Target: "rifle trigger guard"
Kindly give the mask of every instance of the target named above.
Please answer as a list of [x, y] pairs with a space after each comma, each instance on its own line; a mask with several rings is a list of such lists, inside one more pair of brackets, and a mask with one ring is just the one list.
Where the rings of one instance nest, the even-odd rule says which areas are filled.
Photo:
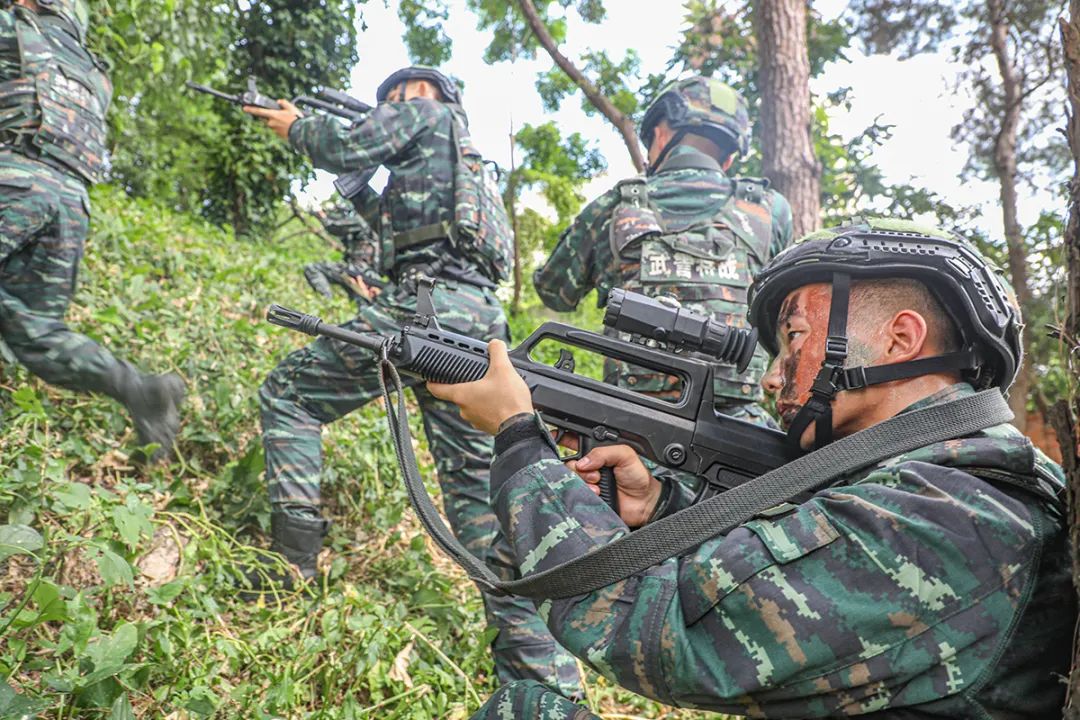
[[[584, 454], [582, 447], [583, 443], [579, 440], [579, 446], [577, 451], [571, 454], [559, 456], [559, 460], [565, 462], [567, 461], [580, 459]], [[553, 442], [558, 447], [561, 441], [570, 431], [565, 429], [556, 427]]]

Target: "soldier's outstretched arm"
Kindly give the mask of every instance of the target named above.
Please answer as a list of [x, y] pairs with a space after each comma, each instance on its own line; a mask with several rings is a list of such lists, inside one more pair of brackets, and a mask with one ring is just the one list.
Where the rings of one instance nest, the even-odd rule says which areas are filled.
[[[1036, 569], [1038, 542], [1029, 510], [1003, 492], [986, 495], [988, 486], [959, 471], [915, 463], [882, 470], [851, 486], [831, 488], [784, 514], [752, 521], [680, 559], [669, 560], [627, 580], [586, 595], [543, 603], [544, 615], [555, 637], [570, 651], [619, 684], [667, 703], [745, 714], [772, 713], [778, 716], [846, 714], [925, 702], [971, 688], [990, 665], [1013, 622], [1020, 597]], [[517, 425], [515, 440], [496, 438], [499, 451], [492, 468], [492, 501], [525, 576], [581, 555], [628, 531], [624, 524], [583, 481], [562, 465], [539, 432], [523, 437]]]
[[295, 122], [289, 130], [288, 139], [292, 146], [309, 157], [315, 166], [336, 174], [373, 168], [388, 161], [439, 120], [440, 114], [450, 112], [441, 102], [424, 100], [415, 100], [407, 102], [379, 104], [362, 122], [348, 126], [327, 115], [311, 115]]

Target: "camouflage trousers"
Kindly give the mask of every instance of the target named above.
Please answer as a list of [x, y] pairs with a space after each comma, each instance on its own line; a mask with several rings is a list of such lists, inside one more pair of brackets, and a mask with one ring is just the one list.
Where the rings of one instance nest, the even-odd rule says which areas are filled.
[[592, 713], [588, 709], [565, 698], [539, 683], [527, 680], [511, 682], [501, 688], [472, 716], [471, 720], [600, 720], [599, 716]]
[[0, 337], [20, 362], [46, 382], [72, 390], [99, 392], [118, 398], [125, 376], [138, 371], [86, 336], [73, 331], [62, 321], [74, 292], [89, 221], [89, 201], [83, 180], [20, 154], [0, 150]]
[[[320, 338], [308, 346], [290, 354], [271, 373], [259, 391], [269, 496], [275, 508], [292, 511], [320, 506], [321, 428], [381, 395], [377, 365], [373, 353], [329, 338]], [[456, 536], [471, 553], [490, 563], [494, 562], [496, 537], [501, 537], [498, 521], [490, 507], [489, 482], [492, 439], [463, 422], [455, 406], [432, 396], [420, 382], [403, 377], [403, 383], [413, 388], [423, 416], [424, 430], [436, 463], [446, 514]], [[532, 602], [523, 598], [483, 596], [488, 623], [499, 630], [492, 647], [497, 675], [504, 682], [526, 678], [538, 680], [567, 695], [580, 695], [581, 688], [575, 659], [554, 640]], [[492, 292], [464, 283], [441, 281], [435, 290], [433, 299], [442, 327], [475, 338], [506, 338], [508, 333], [502, 309]], [[358, 317], [343, 326], [358, 332], [394, 333], [416, 309], [412, 294], [383, 294], [360, 310]]]

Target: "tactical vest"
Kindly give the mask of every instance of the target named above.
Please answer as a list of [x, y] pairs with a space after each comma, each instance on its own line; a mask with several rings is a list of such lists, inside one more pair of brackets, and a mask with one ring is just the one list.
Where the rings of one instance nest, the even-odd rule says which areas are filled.
[[[754, 274], [768, 261], [773, 229], [768, 180], [752, 178], [733, 178], [731, 195], [717, 200], [714, 207], [685, 217], [649, 204], [647, 178], [639, 176], [618, 183], [619, 201], [611, 216], [609, 240], [613, 257], [619, 268], [619, 287], [652, 296], [671, 295], [684, 306], [709, 315], [721, 322], [743, 328], [747, 325], [747, 291]], [[732, 365], [716, 363], [714, 389], [718, 404], [760, 401], [764, 396], [759, 381], [766, 368], [767, 357], [760, 347], [746, 372], [739, 374]], [[676, 379], [653, 373], [641, 368], [620, 363], [607, 367], [607, 380], [641, 392], [664, 394], [675, 389]], [[722, 172], [720, 164], [704, 153], [681, 153], [667, 161], [660, 171], [692, 168]]]
[[488, 282], [498, 283], [509, 279], [513, 261], [513, 231], [498, 189], [495, 176], [471, 141], [470, 135], [454, 112], [459, 106], [452, 106], [450, 136], [453, 167], [452, 220], [426, 225], [407, 231], [393, 234], [389, 248], [384, 246], [384, 256], [395, 256], [403, 249], [439, 241], [447, 241], [457, 254], [471, 263]]
[[105, 166], [107, 128], [104, 120], [113, 89], [102, 64], [69, 33], [60, 20], [49, 16], [35, 16], [30, 12], [18, 12], [15, 24], [22, 73], [19, 78], [0, 83], [0, 137], [3, 145], [36, 158], [59, 165], [92, 183], [100, 180]]

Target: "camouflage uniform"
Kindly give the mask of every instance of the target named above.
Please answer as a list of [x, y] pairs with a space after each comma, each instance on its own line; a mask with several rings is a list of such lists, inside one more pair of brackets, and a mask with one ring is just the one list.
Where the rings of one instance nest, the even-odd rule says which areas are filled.
[[355, 212], [351, 205], [336, 205], [318, 216], [325, 230], [341, 241], [343, 248], [342, 261], [322, 261], [305, 265], [303, 274], [312, 288], [327, 298], [332, 297], [331, 285], [337, 285], [345, 289], [361, 309], [369, 301], [357, 293], [350, 280], [359, 276], [366, 282], [373, 280], [378, 266], [378, 239], [366, 220]]
[[[596, 287], [601, 307], [612, 288], [623, 288], [655, 295], [672, 294], [689, 307], [740, 327], [746, 324], [746, 292], [754, 274], [792, 240], [792, 215], [789, 203], [763, 180], [727, 177], [721, 169], [704, 167], [709, 159], [693, 147], [680, 144], [669, 153], [663, 165], [642, 184], [648, 202], [627, 198], [639, 185], [628, 180], [586, 206], [562, 236], [548, 261], [534, 273], [534, 286], [545, 305], [559, 311], [572, 311], [589, 291]], [[717, 364], [715, 386], [717, 409], [727, 414], [768, 423], [768, 416], [757, 404], [763, 397], [758, 382], [765, 369], [767, 356], [759, 349], [747, 372], [740, 374], [731, 365]], [[626, 364], [607, 363], [608, 380], [639, 391], [662, 392], [670, 387], [668, 379]], [[683, 163], [691, 167], [666, 169]]]
[[[585, 596], [545, 602], [540, 608], [558, 640], [612, 681], [668, 704], [760, 717], [991, 718], [1046, 718], [1060, 715], [1075, 614], [1060, 495], [1065, 487], [1062, 472], [1013, 427], [1003, 424], [971, 436], [924, 447], [848, 476], [784, 513], [760, 517], [678, 559], [670, 559], [630, 579]], [[566, 470], [537, 435], [504, 452], [493, 463], [492, 501], [527, 575], [541, 571], [607, 543], [626, 532], [624, 524], [574, 475]], [[502, 688], [475, 718], [595, 718], [589, 711], [525, 682]], [[970, 395], [972, 387], [960, 383], [913, 405], [911, 409]]]
[[[385, 164], [392, 173], [381, 197], [366, 189], [357, 209], [381, 235], [379, 271], [401, 281], [411, 266], [437, 269], [440, 279], [433, 297], [442, 327], [477, 339], [509, 339], [504, 313], [494, 294], [494, 284], [451, 248], [446, 238], [415, 239], [415, 230], [454, 220], [452, 122], [466, 126], [460, 106], [419, 98], [404, 102], [382, 103], [361, 122], [349, 128], [329, 117], [315, 116], [294, 121], [289, 136], [292, 146], [310, 157], [315, 165], [336, 174]], [[276, 509], [294, 514], [318, 514], [321, 459], [320, 427], [367, 403], [379, 394], [377, 363], [373, 354], [324, 338], [288, 356], [270, 375], [259, 392], [270, 498]], [[436, 462], [447, 515], [457, 536], [480, 557], [491, 558], [498, 525], [489, 503], [490, 438], [462, 421], [455, 406], [436, 400], [421, 386], [414, 386], [424, 419], [425, 432]], [[536, 678], [570, 696], [581, 692], [575, 660], [555, 643], [530, 600], [484, 597], [489, 623], [500, 630], [492, 646], [499, 679]], [[384, 291], [344, 327], [391, 333], [416, 309], [411, 283]]]
[[[101, 179], [105, 163], [106, 113], [112, 88], [100, 62], [82, 46], [82, 29], [61, 16], [34, 12], [17, 6], [0, 11], [0, 160], [0, 335], [18, 360], [45, 381], [68, 389], [105, 393], [129, 406], [139, 423], [146, 377], [91, 339], [68, 328], [62, 320], [74, 292], [88, 228], [90, 207], [86, 186]], [[147, 427], [139, 427], [142, 440], [171, 444], [177, 418], [173, 417], [165, 434], [146, 435]]]

